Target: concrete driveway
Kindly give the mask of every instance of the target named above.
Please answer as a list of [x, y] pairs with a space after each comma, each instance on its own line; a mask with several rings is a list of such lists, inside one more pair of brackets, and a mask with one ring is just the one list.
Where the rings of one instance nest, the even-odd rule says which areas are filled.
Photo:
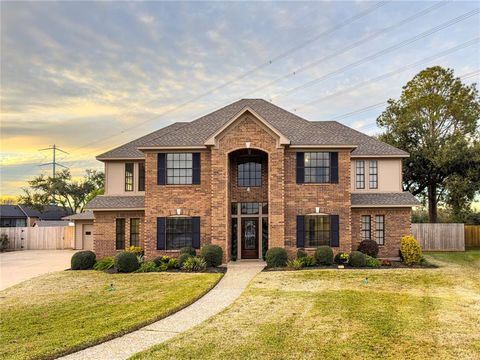
[[70, 268], [70, 260], [72, 256], [76, 251], [74, 250], [24, 250], [2, 253], [0, 253], [0, 290], [4, 289], [34, 277], [51, 272], [60, 271]]

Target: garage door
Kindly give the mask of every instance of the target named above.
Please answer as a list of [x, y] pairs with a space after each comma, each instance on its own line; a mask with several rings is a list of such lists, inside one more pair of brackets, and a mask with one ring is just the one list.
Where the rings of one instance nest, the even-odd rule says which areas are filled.
[[91, 224], [83, 224], [83, 233], [82, 231], [83, 237], [83, 249], [86, 250], [93, 250], [93, 225]]

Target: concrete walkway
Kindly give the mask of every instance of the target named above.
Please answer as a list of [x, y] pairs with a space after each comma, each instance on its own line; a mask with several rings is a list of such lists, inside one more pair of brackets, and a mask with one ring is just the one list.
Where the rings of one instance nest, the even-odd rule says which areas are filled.
[[70, 268], [70, 262], [72, 255], [76, 252], [73, 250], [22, 250], [20, 251], [5, 252], [0, 254], [0, 290], [1, 290], [37, 276], [52, 272], [64, 270]]
[[228, 271], [219, 283], [209, 292], [199, 300], [182, 310], [148, 326], [128, 334], [87, 349], [62, 357], [61, 359], [75, 360], [80, 359], [85, 360], [104, 359], [115, 360], [126, 359], [134, 354], [166, 341], [179, 334], [199, 324], [205, 320], [218, 313], [234, 302], [240, 295], [254, 276], [264, 268], [265, 262], [237, 262], [228, 264]]

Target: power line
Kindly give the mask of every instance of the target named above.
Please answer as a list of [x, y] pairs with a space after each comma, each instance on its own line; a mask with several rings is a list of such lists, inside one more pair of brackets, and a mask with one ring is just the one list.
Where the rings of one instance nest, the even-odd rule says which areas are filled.
[[57, 147], [56, 144], [51, 145], [53, 146], [47, 148], [41, 149], [39, 149], [39, 151], [43, 151], [52, 150], [52, 162], [39, 165], [39, 166], [43, 166], [52, 165], [52, 175], [55, 180], [56, 172], [56, 166], [59, 166], [64, 168], [68, 168], [68, 167], [61, 164], [56, 161], [56, 152], [58, 151], [63, 153], [68, 154], [67, 152]]

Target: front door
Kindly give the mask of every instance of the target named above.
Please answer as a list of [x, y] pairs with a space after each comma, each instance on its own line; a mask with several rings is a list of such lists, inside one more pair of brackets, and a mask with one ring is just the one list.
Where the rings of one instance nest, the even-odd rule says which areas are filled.
[[242, 218], [241, 237], [241, 259], [258, 259], [258, 218]]
[[91, 224], [84, 224], [83, 227], [83, 247], [81, 247], [85, 250], [93, 250], [93, 225]]

